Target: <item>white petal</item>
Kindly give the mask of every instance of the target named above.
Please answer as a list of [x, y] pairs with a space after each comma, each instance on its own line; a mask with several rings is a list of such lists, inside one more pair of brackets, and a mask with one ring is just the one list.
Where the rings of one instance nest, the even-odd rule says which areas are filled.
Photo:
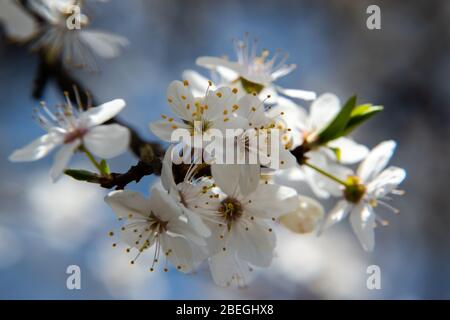
[[296, 104], [291, 100], [280, 96], [277, 100], [278, 104], [270, 109], [267, 114], [270, 118], [281, 119], [285, 124], [285, 126], [291, 130], [290, 136], [292, 137], [293, 141], [293, 148], [304, 142], [303, 133], [309, 128], [308, 117], [306, 110]]
[[243, 203], [245, 211], [247, 211], [251, 214], [263, 218], [273, 218], [294, 211], [298, 206], [298, 201], [297, 192], [293, 189], [288, 187], [271, 184], [260, 184], [256, 190], [256, 191], [244, 198]]
[[290, 65], [285, 65], [279, 68], [278, 70], [274, 71], [271, 75], [272, 81], [276, 80], [290, 73], [294, 70], [295, 70], [297, 66], [294, 64], [288, 64]]
[[396, 145], [395, 141], [389, 140], [391, 141], [385, 141], [381, 143], [372, 149], [364, 161], [359, 166], [357, 171], [357, 175], [361, 178], [362, 182], [368, 182], [384, 169], [392, 156], [395, 149]]
[[243, 197], [253, 192], [257, 189], [260, 179], [261, 169], [259, 164], [251, 164], [247, 165], [239, 165], [240, 169], [239, 184], [239, 188]]
[[310, 124], [313, 129], [319, 131], [326, 127], [334, 118], [337, 115], [341, 108], [339, 99], [335, 94], [325, 93], [320, 96], [311, 104], [310, 117]]
[[195, 108], [195, 101], [193, 96], [188, 85], [187, 87], [183, 82], [177, 80], [172, 82], [167, 89], [167, 98], [172, 111], [176, 115], [182, 119], [190, 121], [192, 118], [192, 113]]
[[189, 272], [193, 270], [206, 256], [201, 254], [201, 250], [197, 249], [183, 237], [165, 234], [161, 236], [161, 246], [164, 252], [170, 252], [167, 256], [167, 258], [179, 271], [184, 272]]
[[301, 168], [304, 174], [304, 178], [315, 195], [319, 198], [326, 199], [330, 197], [330, 193], [326, 189], [326, 187], [329, 182], [330, 181], [324, 181], [326, 180], [321, 178], [323, 177], [317, 173], [317, 172], [310, 168], [302, 166], [304, 167]]
[[297, 166], [297, 160], [295, 156], [288, 150], [284, 146], [280, 141], [279, 146], [279, 150], [278, 154], [280, 162], [279, 163], [279, 169], [283, 170]]
[[343, 220], [348, 214], [352, 209], [352, 205], [348, 203], [348, 202], [344, 200], [340, 200], [335, 206], [329, 213], [326, 218], [321, 228], [321, 231], [324, 231], [335, 224]]
[[[334, 183], [329, 179], [323, 176], [316, 171], [306, 166], [301, 166], [301, 170], [303, 171], [305, 179], [311, 189], [317, 197], [322, 198], [328, 198], [330, 195], [327, 187], [330, 183]], [[328, 170], [328, 162], [326, 157], [320, 149], [316, 151], [312, 151], [308, 153], [309, 162], [318, 167], [325, 170]]]
[[180, 122], [172, 121], [170, 122], [166, 120], [159, 120], [161, 121], [152, 122], [149, 127], [153, 134], [154, 134], [161, 139], [168, 142], [172, 142], [175, 143], [180, 141], [172, 141], [172, 135], [175, 129], [189, 129], [188, 125], [185, 124]]
[[238, 257], [256, 266], [265, 267], [269, 266], [273, 257], [273, 251], [275, 247], [276, 241], [275, 235], [273, 231], [269, 231], [270, 228], [266, 225], [255, 221], [252, 223], [241, 223], [235, 226], [238, 230], [236, 230], [236, 235], [238, 238], [239, 247], [236, 248]]
[[77, 140], [73, 142], [72, 143], [63, 145], [57, 153], [56, 153], [53, 166], [51, 170], [51, 178], [55, 181], [61, 176], [63, 172], [66, 168], [72, 156], [75, 151], [80, 145], [81, 141]]
[[210, 90], [204, 102], [208, 107], [204, 112], [204, 118], [208, 120], [213, 121], [217, 119], [222, 119], [229, 118], [232, 113], [232, 108], [236, 103], [238, 98], [237, 94], [233, 93], [231, 88], [227, 87], [222, 87], [214, 91]]
[[171, 145], [166, 151], [162, 164], [161, 177], [161, 182], [164, 189], [168, 191], [176, 187], [175, 180], [174, 182], [173, 170], [172, 153], [174, 149], [175, 148]]
[[[343, 186], [335, 181], [316, 172], [316, 176], [315, 178], [316, 182], [320, 187], [328, 192], [332, 195], [336, 197], [342, 196]], [[349, 168], [332, 162], [328, 162], [326, 166], [324, 166], [325, 170], [332, 175], [344, 181], [351, 175], [353, 174], [353, 171]]]
[[210, 90], [216, 90], [215, 86], [210, 86], [209, 84], [209, 80], [198, 72], [191, 70], [185, 70], [182, 75], [182, 78], [188, 81], [189, 83], [189, 87], [190, 87], [192, 91], [194, 96], [199, 97], [204, 97], [204, 96], [207, 91], [208, 86]]
[[88, 45], [96, 54], [102, 58], [108, 59], [117, 57], [120, 54], [121, 48], [127, 46], [129, 43], [127, 39], [121, 36], [113, 34], [100, 31], [88, 30], [87, 28], [85, 31], [83, 28], [79, 34], [80, 39]]
[[55, 132], [51, 132], [35, 140], [29, 144], [22, 148], [15, 151], [10, 155], [9, 160], [13, 162], [20, 162], [33, 161], [38, 160], [44, 157], [54, 149], [58, 144], [62, 143], [63, 138], [61, 134]]
[[372, 251], [374, 247], [375, 242], [374, 238], [375, 216], [374, 212], [370, 206], [363, 203], [360, 203], [353, 209], [350, 215], [350, 223], [354, 232], [355, 233], [363, 248], [367, 251]]
[[369, 195], [378, 198], [385, 196], [398, 186], [406, 177], [406, 173], [404, 169], [396, 167], [391, 166], [383, 171], [370, 182], [367, 186], [367, 191]]
[[126, 127], [116, 124], [112, 124], [108, 125], [103, 125], [92, 127], [83, 138], [83, 143], [86, 148], [95, 155], [103, 159], [107, 159], [115, 157], [125, 152], [129, 146], [130, 136], [130, 132]]
[[131, 213], [131, 219], [136, 219], [140, 218], [145, 219], [149, 215], [150, 209], [149, 201], [145, 198], [138, 192], [126, 190], [121, 190], [110, 192], [105, 198], [105, 202], [111, 207], [118, 218], [129, 218]]
[[168, 228], [172, 220], [176, 223], [179, 218], [183, 213], [181, 208], [174, 199], [174, 198], [169, 195], [165, 190], [160, 190], [159, 188], [153, 187], [151, 190], [150, 200], [151, 209], [156, 216], [160, 219], [164, 221], [169, 223]]
[[329, 142], [328, 145], [330, 147], [339, 149], [341, 154], [340, 157], [340, 162], [346, 164], [351, 164], [356, 163], [360, 161], [366, 157], [370, 150], [366, 146], [357, 143], [351, 139], [344, 137], [339, 138], [339, 139]]
[[233, 115], [228, 116], [223, 118], [219, 118], [217, 119], [213, 122], [213, 126], [214, 128], [219, 130], [224, 133], [227, 134], [226, 129], [240, 129], [244, 130], [248, 128], [248, 123], [247, 119], [244, 118], [233, 114]]
[[37, 25], [36, 21], [21, 8], [15, 1], [8, 0], [0, 1], [0, 20], [3, 24], [6, 32], [9, 38], [20, 41], [25, 41], [29, 39], [34, 36], [37, 31]]
[[81, 117], [87, 122], [87, 126], [90, 127], [101, 124], [111, 119], [117, 115], [126, 105], [125, 101], [121, 99], [116, 99], [111, 101], [90, 109], [82, 113]]
[[211, 257], [210, 262], [210, 268], [213, 280], [217, 285], [227, 287], [235, 284], [240, 287], [246, 286], [250, 273], [248, 264], [237, 257], [235, 252], [230, 250], [226, 250], [228, 251], [218, 253]]
[[264, 106], [259, 99], [259, 98], [252, 95], [246, 95], [237, 102], [237, 106], [239, 107], [236, 112], [237, 115], [248, 120], [249, 126], [253, 128], [268, 125], [269, 119], [265, 113]]
[[301, 90], [297, 89], [287, 89], [277, 86], [277, 90], [281, 93], [289, 97], [299, 99], [305, 100], [307, 101], [316, 99], [316, 93], [312, 91]]
[[235, 197], [238, 193], [239, 189], [240, 165], [231, 165], [211, 164], [211, 172], [214, 180], [217, 186], [226, 194], [231, 197]]
[[204, 56], [206, 57], [201, 57], [197, 58], [196, 63], [197, 65], [210, 69], [224, 68], [234, 72], [238, 74], [242, 74], [241, 66], [238, 63], [229, 61], [229, 60], [224, 59], [215, 57], [210, 57]]
[[208, 237], [212, 234], [210, 230], [203, 221], [200, 216], [200, 215], [195, 212], [185, 208], [183, 208], [183, 212], [184, 214], [187, 218], [188, 223], [197, 234], [202, 237]]

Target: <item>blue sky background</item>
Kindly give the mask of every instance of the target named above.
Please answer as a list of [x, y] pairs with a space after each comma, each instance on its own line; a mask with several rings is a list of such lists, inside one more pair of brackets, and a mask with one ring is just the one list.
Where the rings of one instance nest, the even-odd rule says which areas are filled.
[[[101, 72], [94, 74], [73, 70], [99, 101], [104, 102], [117, 98], [124, 98], [128, 105], [121, 116], [148, 138], [155, 138], [148, 130], [148, 123], [167, 110], [165, 91], [170, 81], [180, 78], [184, 69], [202, 70], [195, 66], [195, 58], [202, 55], [233, 56], [232, 41], [247, 32], [260, 39], [261, 47], [272, 49], [280, 48], [290, 53], [289, 61], [298, 64], [298, 69], [280, 81], [281, 86], [335, 93], [343, 100], [356, 93], [360, 100], [384, 105], [386, 110], [354, 135], [355, 139], [372, 147], [382, 140], [395, 139], [400, 144], [392, 163], [407, 168], [408, 177], [403, 187], [408, 194], [394, 201], [402, 214], [382, 213], [391, 224], [376, 231], [376, 250], [371, 254], [363, 252], [347, 224], [340, 224], [321, 237], [296, 235], [280, 230], [278, 253], [271, 268], [257, 272], [248, 289], [220, 289], [213, 284], [205, 265], [194, 275], [184, 275], [174, 271], [149, 273], [145, 258], [132, 267], [123, 248], [112, 249], [108, 232], [118, 226], [110, 209], [103, 202], [104, 190], [64, 178], [56, 185], [51, 184], [48, 174], [52, 158], [28, 164], [14, 164], [7, 161], [9, 153], [43, 133], [30, 116], [36, 103], [30, 96], [38, 60], [23, 48], [11, 45], [0, 38], [0, 299], [112, 299], [117, 298], [162, 299], [253, 298], [375, 298], [450, 298], [450, 258], [448, 181], [450, 98], [448, 82], [450, 60], [444, 49], [449, 39], [450, 6], [447, 1], [409, 1], [407, 5], [382, 1], [268, 1], [181, 1], [112, 0], [106, 4], [92, 5], [89, 13], [92, 25], [128, 37], [130, 44], [118, 59], [99, 62]], [[369, 292], [366, 287], [366, 267], [372, 264], [380, 265], [382, 273], [382, 290]], [[377, 3], [382, 11], [382, 30], [371, 31], [366, 28], [366, 6]], [[82, 274], [82, 290], [67, 290], [65, 269], [72, 264], [80, 266]], [[124, 171], [135, 161], [131, 155], [124, 155], [110, 162], [114, 171]], [[147, 193], [155, 178], [149, 177], [131, 188]], [[47, 104], [55, 103], [61, 98], [55, 88], [49, 87], [46, 92]], [[81, 157], [75, 157], [72, 167], [89, 167], [88, 163]], [[297, 186], [301, 193], [311, 194], [305, 186]], [[325, 201], [327, 209], [334, 204]]]

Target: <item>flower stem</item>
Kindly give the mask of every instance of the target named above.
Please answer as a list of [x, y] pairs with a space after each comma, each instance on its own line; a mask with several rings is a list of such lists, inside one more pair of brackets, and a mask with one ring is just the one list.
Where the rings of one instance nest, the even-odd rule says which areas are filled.
[[103, 167], [97, 161], [89, 150], [87, 150], [84, 146], [80, 146], [80, 151], [84, 152], [93, 165], [94, 165], [101, 175], [106, 177], [110, 175], [106, 172], [104, 172]]
[[303, 164], [307, 166], [321, 174], [338, 183], [346, 187], [349, 185], [344, 181], [333, 175], [318, 167], [308, 162], [304, 162]]

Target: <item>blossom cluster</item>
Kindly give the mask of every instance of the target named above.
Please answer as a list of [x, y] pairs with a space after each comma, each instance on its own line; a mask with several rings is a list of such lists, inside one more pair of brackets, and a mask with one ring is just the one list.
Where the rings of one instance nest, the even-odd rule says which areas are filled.
[[[169, 146], [161, 159], [160, 181], [151, 186], [148, 198], [138, 192], [127, 189], [111, 191], [104, 199], [124, 225], [120, 229], [120, 239], [129, 246], [127, 252], [133, 253], [132, 264], [145, 252], [150, 251], [153, 256], [152, 272], [161, 264], [166, 272], [170, 264], [179, 271], [187, 273], [197, 269], [202, 263], [208, 263], [213, 280], [220, 286], [245, 286], [253, 269], [268, 267], [274, 258], [276, 247], [276, 226], [280, 225], [296, 233], [323, 232], [336, 223], [347, 218], [357, 238], [366, 251], [374, 249], [374, 228], [387, 222], [374, 211], [379, 205], [397, 211], [387, 203], [391, 194], [401, 194], [397, 187], [406, 176], [404, 169], [387, 165], [397, 145], [393, 140], [383, 141], [371, 150], [349, 137], [352, 131], [381, 110], [380, 106], [361, 104], [353, 96], [343, 104], [335, 94], [325, 93], [318, 96], [312, 91], [281, 88], [276, 81], [296, 69], [296, 65], [286, 63], [288, 56], [280, 51], [257, 50], [257, 41], [250, 41], [247, 35], [243, 41], [235, 40], [236, 60], [214, 57], [201, 57], [196, 60], [197, 65], [205, 68], [210, 74], [209, 78], [194, 70], [182, 72], [182, 80], [176, 80], [169, 84], [167, 91], [168, 112], [150, 124], [150, 130]], [[67, 94], [67, 100], [53, 110], [42, 103], [34, 117], [48, 133], [10, 155], [10, 161], [34, 161], [42, 158], [60, 145], [51, 173], [55, 182], [64, 173], [83, 181], [98, 183], [114, 179], [106, 160], [124, 153], [130, 144], [129, 128], [108, 122], [126, 106], [122, 99], [117, 99], [93, 108], [80, 104], [74, 108]], [[68, 169], [70, 158], [76, 152], [84, 152], [99, 173]], [[288, 180], [308, 183], [316, 199], [297, 193], [297, 189], [286, 186]], [[332, 197], [337, 199], [335, 206], [326, 216], [320, 200]], [[180, 130], [201, 143], [176, 139]], [[61, 50], [59, 57], [64, 57], [64, 43], [59, 42]], [[174, 157], [182, 158], [184, 163], [174, 163]], [[309, 103], [307, 110], [298, 103]], [[213, 146], [214, 152], [204, 153]], [[350, 167], [360, 163], [355, 171]], [[256, 138], [256, 146], [250, 143]], [[268, 156], [271, 160], [263, 163]]]

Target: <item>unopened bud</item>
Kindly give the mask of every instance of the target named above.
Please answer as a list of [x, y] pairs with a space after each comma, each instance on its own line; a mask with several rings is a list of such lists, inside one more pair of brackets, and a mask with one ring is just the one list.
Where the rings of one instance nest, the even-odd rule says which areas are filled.
[[308, 197], [299, 196], [299, 205], [296, 211], [286, 214], [280, 217], [280, 221], [283, 226], [295, 233], [299, 233], [301, 234], [313, 232], [317, 227], [324, 216], [324, 211], [322, 206], [316, 201]]

